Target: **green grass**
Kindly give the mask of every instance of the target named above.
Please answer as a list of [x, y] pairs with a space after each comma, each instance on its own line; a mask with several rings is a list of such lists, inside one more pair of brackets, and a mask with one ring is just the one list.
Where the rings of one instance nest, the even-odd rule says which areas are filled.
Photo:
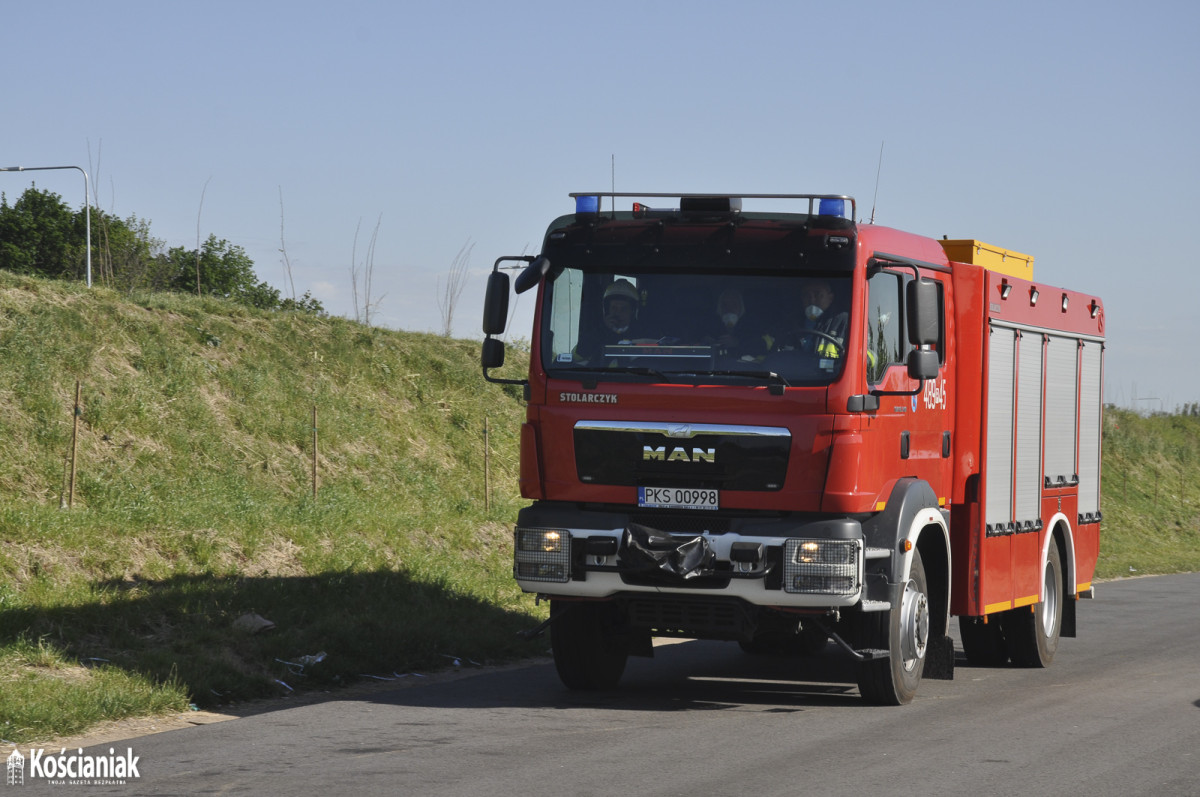
[[83, 732], [98, 722], [135, 716], [184, 710], [188, 703], [186, 691], [176, 679], [171, 678], [155, 683], [139, 675], [97, 660], [89, 660], [86, 667], [65, 657], [60, 651], [40, 640], [36, 643], [24, 638], [18, 638], [0, 650], [0, 671], [7, 677], [0, 695], [3, 709], [0, 713], [0, 736], [11, 741]]
[[1098, 577], [1109, 578], [1200, 570], [1200, 416], [1158, 415], [1147, 417], [1111, 408], [1106, 411], [1103, 446], [1102, 499], [1103, 522]]
[[[515, 635], [545, 616], [511, 579], [511, 526], [517, 511], [518, 433], [525, 414], [519, 387], [490, 385], [481, 379], [478, 342], [369, 329], [343, 319], [261, 312], [223, 301], [172, 295], [132, 296], [0, 273], [0, 436], [7, 448], [0, 470], [0, 739], [20, 743], [80, 732], [95, 722], [227, 703], [447, 666], [451, 656], [483, 663], [541, 654], [546, 644], [521, 642]], [[1101, 578], [1200, 569], [1200, 417], [1139, 417], [1110, 408], [1105, 421]], [[82, 383], [74, 508], [59, 509], [66, 495], [76, 379]], [[320, 493], [311, 497], [312, 407], [318, 411]], [[234, 628], [236, 619], [253, 612], [276, 624], [271, 632], [250, 635]], [[491, 508], [485, 507], [482, 431], [490, 422]], [[520, 376], [526, 355], [513, 350], [505, 374]], [[323, 661], [299, 667], [301, 658], [321, 653]]]
[[[480, 377], [477, 343], [428, 335], [372, 330], [342, 319], [260, 312], [220, 301], [167, 295], [133, 297], [0, 273], [0, 432], [10, 453], [0, 461], [0, 736], [15, 743], [75, 732], [95, 721], [238, 701], [448, 665], [447, 655], [487, 663], [542, 653], [545, 644], [520, 642], [515, 634], [545, 615], [511, 580], [511, 523], [521, 502], [516, 492], [517, 437], [524, 410], [518, 391], [487, 385]], [[76, 381], [82, 383], [73, 510], [64, 512]], [[275, 630], [255, 636], [234, 630], [234, 620], [252, 611], [274, 622]], [[482, 429], [490, 421], [491, 507], [485, 509]], [[312, 407], [318, 411], [319, 497], [312, 499]], [[324, 660], [299, 670], [296, 659], [324, 652]], [[512, 370], [520, 371], [522, 355], [514, 351]]]

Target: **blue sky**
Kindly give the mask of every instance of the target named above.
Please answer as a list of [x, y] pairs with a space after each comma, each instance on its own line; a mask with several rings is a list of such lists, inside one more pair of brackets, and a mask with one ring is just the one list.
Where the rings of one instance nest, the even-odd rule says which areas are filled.
[[[281, 223], [297, 292], [311, 291], [335, 314], [354, 316], [349, 269], [356, 242], [360, 269], [373, 232], [375, 320], [391, 328], [440, 332], [439, 291], [459, 250], [469, 246], [471, 275], [454, 314], [454, 335], [478, 338], [484, 276], [499, 255], [536, 252], [547, 222], [572, 208], [569, 191], [607, 190], [615, 177], [617, 190], [852, 194], [869, 217], [883, 144], [875, 221], [933, 237], [973, 238], [1034, 255], [1037, 281], [1097, 294], [1107, 303], [1106, 399], [1152, 410], [1200, 400], [1200, 370], [1195, 366], [1200, 281], [1189, 241], [1200, 214], [1196, 133], [1200, 126], [1200, 6], [1187, 2], [839, 3], [777, 2], [322, 2], [70, 2], [4, 3], [0, 166], [80, 165], [90, 170], [99, 207], [124, 217], [136, 213], [167, 246], [196, 246], [197, 228], [244, 247], [261, 277], [290, 294], [280, 253]], [[33, 181], [79, 207], [84, 191], [78, 172], [0, 173], [0, 188], [12, 201]]]

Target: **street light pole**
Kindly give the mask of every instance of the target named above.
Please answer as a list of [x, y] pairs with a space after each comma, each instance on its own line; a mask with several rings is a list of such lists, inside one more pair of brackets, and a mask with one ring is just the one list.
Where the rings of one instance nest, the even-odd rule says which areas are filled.
[[0, 172], [16, 172], [50, 170], [75, 169], [83, 174], [85, 182], [85, 206], [86, 228], [86, 251], [87, 285], [90, 289], [92, 282], [91, 247], [90, 224], [90, 184], [88, 174], [82, 167], [74, 166], [28, 167], [17, 166], [15, 167], [0, 167]]

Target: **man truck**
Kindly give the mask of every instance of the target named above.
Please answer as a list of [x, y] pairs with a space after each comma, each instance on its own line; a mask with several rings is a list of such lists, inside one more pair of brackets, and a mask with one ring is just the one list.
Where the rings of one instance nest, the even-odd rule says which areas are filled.
[[[557, 673], [569, 689], [615, 688], [631, 655], [653, 655], [653, 637], [729, 640], [752, 652], [813, 653], [834, 644], [853, 657], [860, 696], [874, 704], [910, 703], [922, 678], [952, 678], [956, 653], [949, 622], [957, 615], [962, 649], [971, 664], [1046, 667], [1063, 638], [1075, 636], [1077, 599], [1090, 597], [1099, 548], [1104, 307], [1098, 297], [1034, 280], [1031, 257], [972, 239], [938, 240], [856, 220], [856, 200], [840, 195], [574, 193], [575, 210], [550, 223], [539, 254], [499, 258], [489, 276], [483, 318], [482, 369], [487, 380], [521, 385], [528, 410], [520, 434], [520, 492], [531, 503], [517, 514], [513, 574], [522, 589], [550, 601], [548, 625]], [[519, 380], [494, 374], [504, 363], [509, 300], [513, 292], [536, 291], [528, 376]]]

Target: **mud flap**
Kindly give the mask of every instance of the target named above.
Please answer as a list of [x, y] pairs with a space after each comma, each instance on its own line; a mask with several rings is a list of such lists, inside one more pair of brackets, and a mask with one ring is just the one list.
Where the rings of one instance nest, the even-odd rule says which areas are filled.
[[714, 571], [713, 565], [716, 557], [707, 539], [702, 536], [685, 539], [681, 539], [632, 522], [624, 532], [619, 552], [619, 566], [622, 572], [668, 583], [712, 575]]
[[1069, 596], [1062, 603], [1062, 612], [1060, 636], [1068, 638], [1075, 638], [1077, 635], [1076, 615], [1077, 601], [1078, 596]]
[[924, 678], [943, 680], [953, 680], [955, 660], [954, 644], [952, 638], [948, 636], [931, 636], [928, 641], [923, 674]]

